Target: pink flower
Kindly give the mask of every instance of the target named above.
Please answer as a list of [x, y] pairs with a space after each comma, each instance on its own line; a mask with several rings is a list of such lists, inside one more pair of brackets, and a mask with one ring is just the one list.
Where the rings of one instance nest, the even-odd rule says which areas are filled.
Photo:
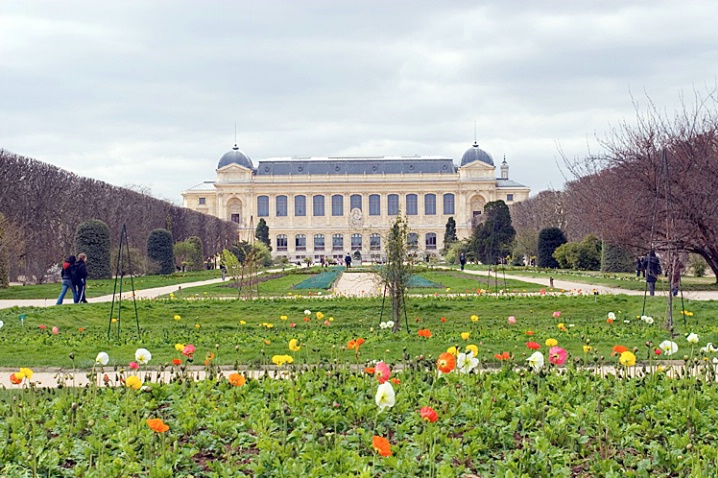
[[41, 324], [42, 325], [37, 326], [42, 330], [44, 330], [48, 327], [46, 326]]
[[59, 328], [55, 326], [52, 329], [52, 334], [57, 335], [59, 332]]
[[515, 324], [516, 322], [516, 318], [513, 316], [509, 316], [508, 319], [508, 323], [511, 324]]
[[553, 317], [555, 318], [559, 318], [561, 316], [561, 312], [560, 311], [557, 311], [553, 312]]
[[546, 293], [546, 289], [540, 289], [539, 294], [541, 295], [545, 295]]
[[191, 358], [195, 352], [196, 349], [194, 345], [190, 344], [187, 344], [182, 351], [182, 354], [186, 356]]
[[563, 364], [567, 358], [567, 354], [566, 350], [562, 348], [557, 346], [552, 346], [549, 351], [549, 361], [554, 364], [559, 365]]
[[384, 383], [390, 378], [391, 372], [389, 366], [384, 362], [382, 361], [375, 365], [375, 376], [380, 384]]
[[324, 323], [325, 326], [330, 326], [331, 323], [327, 320], [325, 320]]
[[295, 328], [297, 324], [295, 323], [290, 323], [289, 325], [291, 328]]
[[129, 368], [133, 370], [135, 370], [139, 368], [139, 364], [136, 362], [130, 362], [129, 364]]

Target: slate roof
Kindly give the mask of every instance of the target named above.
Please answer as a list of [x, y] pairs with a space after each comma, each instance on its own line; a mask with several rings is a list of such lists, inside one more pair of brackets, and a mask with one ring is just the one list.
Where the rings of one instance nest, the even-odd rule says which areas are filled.
[[256, 174], [261, 176], [272, 175], [322, 175], [405, 174], [419, 174], [456, 173], [456, 168], [451, 159], [442, 157], [422, 157], [418, 156], [402, 157], [381, 157], [346, 158], [342, 157], [333, 157], [317, 159], [309, 158], [299, 158], [268, 160], [260, 160], [256, 169]]
[[505, 187], [528, 187], [522, 184], [521, 184], [509, 179], [505, 179], [497, 178], [496, 180], [496, 184], [498, 188]]
[[214, 191], [215, 189], [214, 187], [215, 181], [205, 181], [188, 189], [186, 190], [189, 191]]

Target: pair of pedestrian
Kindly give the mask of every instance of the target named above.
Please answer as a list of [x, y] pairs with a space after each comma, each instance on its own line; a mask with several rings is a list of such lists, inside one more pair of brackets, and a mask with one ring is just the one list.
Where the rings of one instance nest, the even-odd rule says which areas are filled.
[[69, 289], [72, 294], [74, 303], [87, 303], [85, 291], [86, 291], [86, 280], [87, 276], [86, 261], [87, 257], [85, 253], [81, 253], [76, 257], [73, 255], [69, 256], [63, 263], [61, 272], [62, 284], [61, 292], [55, 305], [61, 305], [67, 292]]

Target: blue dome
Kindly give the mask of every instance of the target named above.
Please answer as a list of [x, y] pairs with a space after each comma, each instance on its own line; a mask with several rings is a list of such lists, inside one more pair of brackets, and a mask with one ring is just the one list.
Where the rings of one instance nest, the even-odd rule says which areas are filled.
[[476, 161], [480, 161], [492, 166], [494, 166], [494, 161], [491, 155], [480, 148], [477, 142], [474, 142], [473, 146], [469, 149], [463, 154], [461, 162], [461, 166], [464, 166]]
[[249, 157], [239, 150], [238, 146], [235, 144], [232, 150], [226, 153], [220, 158], [217, 170], [220, 169], [231, 164], [237, 164], [246, 168], [253, 169], [252, 161]]

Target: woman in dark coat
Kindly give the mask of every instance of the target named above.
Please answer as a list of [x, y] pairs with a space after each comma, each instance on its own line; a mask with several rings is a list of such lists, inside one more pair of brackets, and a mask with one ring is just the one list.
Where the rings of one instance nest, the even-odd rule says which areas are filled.
[[87, 271], [86, 266], [86, 259], [87, 257], [85, 253], [80, 253], [77, 258], [77, 259], [73, 281], [73, 285], [77, 288], [77, 297], [74, 303], [87, 303], [85, 292], [86, 286]]
[[73, 254], [64, 261], [61, 272], [62, 286], [61, 292], [57, 300], [56, 305], [61, 305], [68, 290], [71, 290], [73, 297], [73, 302], [77, 303], [77, 294], [76, 289], [73, 284], [73, 277], [75, 269], [76, 258]]

